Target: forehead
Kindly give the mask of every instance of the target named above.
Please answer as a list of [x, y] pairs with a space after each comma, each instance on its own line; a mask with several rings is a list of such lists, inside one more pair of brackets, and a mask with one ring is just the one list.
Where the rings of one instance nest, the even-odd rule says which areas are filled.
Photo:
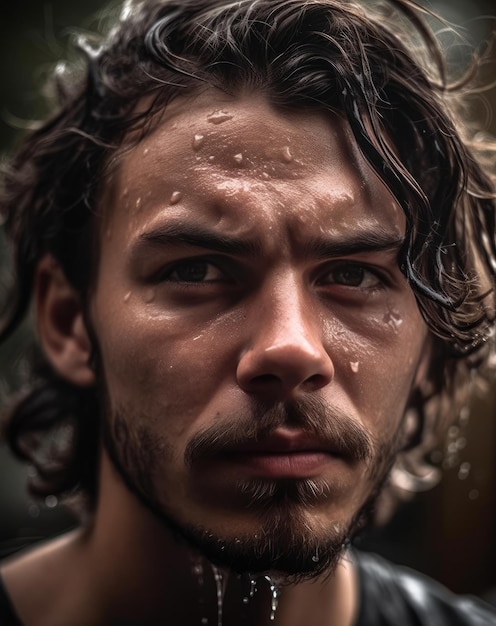
[[192, 99], [179, 99], [170, 104], [158, 127], [138, 144], [119, 155], [112, 218], [132, 233], [145, 227], [145, 223], [160, 214], [160, 218], [194, 212], [195, 220], [223, 220], [223, 227], [235, 229], [238, 235], [249, 231], [261, 217], [272, 222], [279, 217], [296, 227], [319, 224], [329, 230], [351, 227], [358, 230], [372, 226], [383, 229], [387, 223], [399, 236], [404, 230], [404, 216], [386, 188], [361, 155], [345, 120], [329, 112], [277, 110], [262, 96], [231, 97], [209, 90]]

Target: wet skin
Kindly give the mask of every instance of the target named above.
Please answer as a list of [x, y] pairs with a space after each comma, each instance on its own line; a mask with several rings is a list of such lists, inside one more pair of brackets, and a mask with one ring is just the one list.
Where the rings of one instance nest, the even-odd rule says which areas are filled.
[[[90, 315], [99, 346], [108, 399], [108, 418], [125, 473], [137, 490], [177, 523], [206, 528], [218, 537], [232, 539], [257, 533], [263, 520], [270, 525], [271, 510], [252, 503], [253, 491], [242, 492], [241, 486], [312, 481], [322, 488], [309, 505], [294, 501], [295, 517], [286, 517], [297, 536], [324, 536], [336, 524], [345, 526], [368, 498], [394, 452], [404, 412], [424, 350], [426, 331], [412, 292], [397, 265], [397, 253], [405, 228], [403, 212], [357, 151], [344, 121], [320, 113], [278, 112], [265, 99], [248, 96], [232, 99], [209, 91], [192, 100], [173, 103], [160, 127], [136, 146], [123, 153], [105, 201], [100, 264]], [[338, 421], [338, 433], [323, 437], [303, 420], [281, 419], [259, 434], [252, 427], [264, 410], [314, 399], [331, 411], [320, 419]], [[202, 433], [230, 433], [234, 423], [243, 435], [239, 444], [234, 441], [205, 455], [191, 455], [191, 444]], [[345, 438], [350, 428], [360, 431], [372, 446], [362, 459], [339, 446], [340, 427]]]

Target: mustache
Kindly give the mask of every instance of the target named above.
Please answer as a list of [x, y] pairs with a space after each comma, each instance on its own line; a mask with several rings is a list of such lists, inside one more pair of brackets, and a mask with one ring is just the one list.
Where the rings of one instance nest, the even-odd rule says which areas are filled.
[[374, 457], [375, 442], [362, 424], [338, 408], [329, 405], [320, 398], [308, 397], [275, 404], [268, 406], [260, 402], [255, 402], [250, 408], [236, 413], [231, 419], [219, 421], [194, 435], [188, 443], [185, 452], [185, 463], [189, 468], [196, 463], [255, 441], [261, 441], [279, 427], [297, 428], [308, 434], [315, 436], [322, 445], [349, 459], [356, 461], [368, 462]]

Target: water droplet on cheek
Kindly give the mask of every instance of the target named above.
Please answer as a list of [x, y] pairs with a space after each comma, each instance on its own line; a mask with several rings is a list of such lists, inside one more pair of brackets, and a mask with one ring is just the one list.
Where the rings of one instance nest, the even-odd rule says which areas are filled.
[[150, 288], [145, 291], [144, 297], [144, 301], [147, 303], [151, 303], [155, 300], [156, 294], [156, 293], [154, 288]]
[[239, 154], [234, 155], [233, 160], [239, 165], [241, 165], [243, 161], [243, 156], [241, 153], [237, 153]]
[[400, 315], [397, 311], [391, 309], [386, 312], [383, 317], [383, 322], [389, 326], [395, 331], [397, 332], [399, 327], [403, 324], [403, 320]]
[[182, 198], [182, 193], [178, 191], [174, 191], [171, 195], [171, 196], [169, 201], [170, 205], [174, 205], [178, 203]]
[[200, 150], [204, 143], [204, 135], [199, 134], [195, 134], [192, 143], [192, 147], [194, 151], [196, 151]]
[[149, 148], [145, 148], [143, 151], [143, 155], [147, 155], [149, 152]]
[[353, 373], [357, 373], [359, 369], [359, 362], [355, 361], [350, 361], [350, 366], [351, 370]]
[[141, 197], [138, 197], [136, 201], [136, 209], [138, 209], [141, 205]]
[[282, 150], [281, 157], [282, 157], [282, 161], [286, 163], [290, 163], [292, 162], [294, 157], [293, 156], [290, 150], [289, 146], [285, 146]]
[[124, 303], [125, 303], [129, 302], [131, 295], [131, 291], [130, 291], [126, 293], [123, 298]]

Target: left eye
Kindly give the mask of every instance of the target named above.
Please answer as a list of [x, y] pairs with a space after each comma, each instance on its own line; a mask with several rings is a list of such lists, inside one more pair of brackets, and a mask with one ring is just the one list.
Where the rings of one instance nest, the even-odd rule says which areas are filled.
[[319, 282], [329, 284], [333, 284], [364, 289], [372, 289], [381, 285], [381, 278], [374, 272], [361, 265], [348, 263], [335, 266], [328, 271]]
[[211, 282], [223, 279], [224, 275], [217, 266], [210, 262], [203, 260], [187, 260], [176, 264], [165, 273], [163, 279], [174, 282], [198, 283], [205, 282]]

